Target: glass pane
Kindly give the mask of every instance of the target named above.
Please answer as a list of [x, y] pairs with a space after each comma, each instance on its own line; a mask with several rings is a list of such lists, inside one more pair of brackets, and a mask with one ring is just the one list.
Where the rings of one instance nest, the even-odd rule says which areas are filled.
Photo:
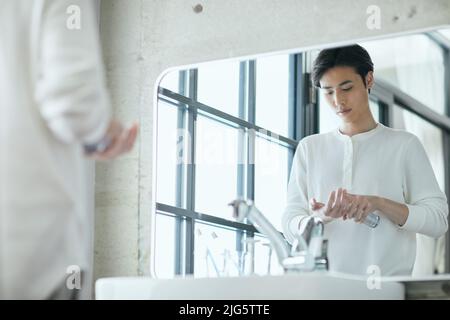
[[[340, 123], [340, 118], [335, 114], [333, 110], [328, 104], [324, 96], [324, 92], [319, 92], [319, 132], [322, 133], [328, 132], [334, 130], [339, 127]], [[369, 106], [375, 121], [378, 122], [379, 120], [379, 107], [377, 102], [369, 100]]]
[[281, 231], [281, 217], [283, 209], [286, 204], [287, 187], [288, 177], [288, 148], [282, 146], [274, 142], [269, 141], [261, 137], [256, 136], [255, 163], [255, 204], [258, 208], [269, 220], [277, 229]]
[[198, 212], [216, 216], [228, 219], [232, 219], [232, 212], [229, 203], [237, 197], [237, 170], [238, 148], [238, 130], [200, 115], [199, 114], [197, 123], [196, 144], [196, 173], [195, 182], [196, 186], [195, 197], [195, 210]]
[[443, 114], [445, 109], [444, 100], [445, 89], [444, 86], [444, 57], [442, 48], [425, 35], [412, 35], [400, 37], [373, 41], [360, 44], [367, 49], [372, 58], [375, 68], [374, 74], [376, 83], [377, 78], [382, 79], [390, 83], [402, 91], [436, 111]]
[[256, 124], [259, 126], [284, 136], [288, 136], [288, 114], [289, 70], [289, 58], [286, 54], [281, 56], [277, 56], [258, 59], [256, 63]]
[[379, 122], [379, 106], [377, 102], [370, 100], [369, 101], [369, 106], [372, 113], [373, 117], [376, 122]]
[[239, 116], [239, 70], [240, 62], [215, 62], [202, 65], [198, 69], [198, 83], [197, 100], [202, 103], [225, 112], [234, 116]]
[[283, 269], [280, 265], [277, 257], [275, 252], [270, 244], [269, 240], [265, 237], [260, 235], [255, 235], [255, 251], [254, 272], [259, 275], [269, 275], [283, 274]]
[[155, 261], [154, 259], [155, 266], [155, 272], [158, 277], [165, 278], [172, 278], [175, 274], [175, 242], [176, 238], [175, 235], [176, 221], [174, 217], [172, 217], [160, 214], [156, 214], [155, 229]]
[[176, 183], [177, 159], [177, 118], [178, 108], [162, 101], [158, 101], [158, 123], [157, 152], [157, 185], [156, 196], [157, 202], [175, 206], [176, 204], [176, 191], [177, 187]]
[[180, 91], [179, 88], [179, 77], [180, 71], [176, 70], [177, 71], [172, 71], [166, 74], [162, 79], [159, 86], [179, 94]]
[[236, 252], [236, 231], [218, 227], [212, 225], [196, 222], [195, 227], [194, 269], [194, 275], [197, 277], [208, 277], [231, 276], [235, 276], [239, 275], [240, 265], [240, 254]]

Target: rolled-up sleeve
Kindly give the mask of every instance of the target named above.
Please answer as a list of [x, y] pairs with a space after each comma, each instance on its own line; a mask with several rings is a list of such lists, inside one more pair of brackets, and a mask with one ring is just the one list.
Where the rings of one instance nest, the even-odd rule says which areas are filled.
[[51, 131], [59, 140], [68, 143], [76, 142], [83, 143], [96, 143], [105, 135], [110, 118], [110, 101], [104, 77], [104, 68], [102, 62], [98, 30], [98, 25], [92, 0], [47, 0], [42, 13], [42, 18], [36, 70], [38, 75], [35, 91], [35, 97], [40, 113]]
[[282, 225], [284, 234], [287, 240], [292, 243], [295, 234], [297, 233], [300, 220], [309, 214], [307, 193], [306, 164], [305, 151], [302, 142], [300, 142], [296, 150], [293, 160], [292, 167], [288, 184], [287, 197], [287, 203], [282, 218]]
[[405, 166], [403, 184], [403, 188], [405, 201], [409, 211], [407, 221], [400, 228], [405, 230], [422, 234], [432, 237], [437, 238], [445, 234], [448, 228], [448, 205], [446, 196], [440, 189], [433, 171], [431, 164], [421, 143], [417, 137], [413, 136], [409, 141], [405, 147]]

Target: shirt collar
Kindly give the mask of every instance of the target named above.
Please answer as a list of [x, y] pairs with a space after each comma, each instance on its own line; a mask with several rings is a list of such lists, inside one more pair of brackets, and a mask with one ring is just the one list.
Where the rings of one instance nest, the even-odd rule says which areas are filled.
[[362, 141], [367, 139], [375, 135], [384, 129], [385, 127], [382, 123], [377, 123], [376, 127], [368, 131], [356, 134], [352, 136], [351, 137], [340, 132], [339, 127], [335, 129], [335, 135], [341, 140], [345, 140]]

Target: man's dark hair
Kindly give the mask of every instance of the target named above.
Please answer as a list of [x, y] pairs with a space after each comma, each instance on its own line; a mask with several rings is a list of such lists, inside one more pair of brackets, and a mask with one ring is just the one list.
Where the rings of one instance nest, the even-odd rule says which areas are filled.
[[355, 44], [348, 46], [322, 50], [314, 62], [312, 73], [312, 81], [315, 87], [320, 87], [320, 80], [324, 74], [330, 69], [337, 66], [342, 66], [353, 67], [355, 70], [361, 77], [365, 86], [366, 86], [365, 78], [369, 71], [373, 71], [373, 63], [369, 54], [363, 47]]

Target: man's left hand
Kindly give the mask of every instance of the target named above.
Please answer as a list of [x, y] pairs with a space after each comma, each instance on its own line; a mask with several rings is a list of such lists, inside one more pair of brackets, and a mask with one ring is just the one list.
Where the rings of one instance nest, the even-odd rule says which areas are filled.
[[349, 219], [354, 219], [355, 222], [360, 223], [364, 222], [364, 221], [369, 214], [377, 210], [377, 196], [372, 196], [358, 195], [347, 193], [346, 195], [350, 203], [346, 211], [346, 213], [343, 217], [344, 220]]

